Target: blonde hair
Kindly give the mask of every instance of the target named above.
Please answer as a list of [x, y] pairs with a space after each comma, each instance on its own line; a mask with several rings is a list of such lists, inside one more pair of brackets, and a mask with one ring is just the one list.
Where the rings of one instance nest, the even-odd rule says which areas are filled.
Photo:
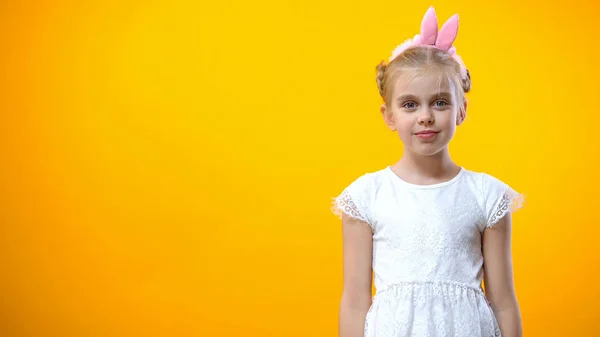
[[[443, 79], [447, 80], [454, 89], [458, 106], [462, 109], [464, 106], [465, 94], [469, 92], [471, 88], [471, 80], [469, 70], [464, 80], [461, 76], [460, 64], [452, 58], [450, 54], [445, 51], [436, 48], [424, 46], [415, 46], [404, 51], [391, 62], [387, 65], [383, 62], [376, 67], [377, 73], [376, 79], [380, 95], [383, 99], [384, 103], [389, 107], [392, 97], [394, 84], [400, 74], [408, 73], [413, 75], [424, 69], [432, 67], [438, 69]], [[463, 90], [455, 90], [460, 87]]]

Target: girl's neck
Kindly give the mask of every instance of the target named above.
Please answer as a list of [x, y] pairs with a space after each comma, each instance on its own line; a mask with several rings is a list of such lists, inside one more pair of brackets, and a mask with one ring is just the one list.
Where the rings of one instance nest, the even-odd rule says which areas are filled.
[[454, 163], [450, 156], [447, 148], [431, 156], [423, 156], [407, 151], [405, 153], [398, 162], [391, 166], [398, 176], [407, 181], [416, 184], [430, 184], [442, 182], [451, 179], [460, 172], [461, 167]]

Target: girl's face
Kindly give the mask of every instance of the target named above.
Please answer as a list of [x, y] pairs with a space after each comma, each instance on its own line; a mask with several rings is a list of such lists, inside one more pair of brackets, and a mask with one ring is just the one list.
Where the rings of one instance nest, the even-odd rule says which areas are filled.
[[415, 76], [409, 77], [404, 74], [398, 76], [394, 88], [392, 99], [389, 103], [389, 109], [384, 103], [381, 108], [386, 123], [392, 131], [396, 131], [408, 151], [425, 156], [435, 155], [446, 147], [454, 135], [457, 125], [461, 125], [466, 113], [461, 112], [457, 103], [454, 88], [446, 81], [441, 78], [439, 72], [432, 70], [423, 72]]

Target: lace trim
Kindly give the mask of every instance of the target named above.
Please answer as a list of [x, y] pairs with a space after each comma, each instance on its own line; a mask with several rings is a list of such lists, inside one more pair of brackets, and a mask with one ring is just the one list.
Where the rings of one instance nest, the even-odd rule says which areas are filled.
[[511, 189], [508, 189], [504, 194], [499, 204], [497, 205], [496, 210], [493, 214], [489, 222], [488, 227], [495, 225], [506, 213], [511, 212], [515, 212], [519, 209], [523, 207], [524, 199], [524, 195], [518, 193]]
[[390, 284], [379, 291], [372, 298], [373, 303], [396, 303], [401, 299], [412, 301], [412, 306], [415, 307], [421, 306], [427, 303], [431, 303], [433, 299], [443, 299], [449, 302], [454, 302], [459, 298], [475, 296], [487, 301], [485, 294], [481, 287], [477, 287], [469, 284], [453, 281], [432, 280], [428, 281], [401, 281]]
[[428, 286], [435, 290], [440, 290], [447, 287], [452, 287], [469, 290], [473, 290], [479, 293], [484, 294], [483, 290], [481, 286], [477, 286], [467, 283], [450, 280], [428, 280], [420, 281], [414, 280], [416, 281], [401, 281], [387, 285], [375, 294], [374, 298], [380, 295], [395, 289], [405, 286], [412, 287], [410, 288]]
[[365, 222], [367, 221], [361, 213], [348, 192], [344, 191], [339, 197], [333, 199], [331, 210], [337, 217], [341, 218], [343, 212], [350, 216]]

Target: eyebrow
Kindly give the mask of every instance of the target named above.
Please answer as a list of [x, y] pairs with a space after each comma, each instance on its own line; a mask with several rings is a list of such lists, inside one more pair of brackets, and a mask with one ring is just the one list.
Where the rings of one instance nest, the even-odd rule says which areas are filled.
[[[452, 97], [451, 93], [447, 92], [440, 92], [431, 96], [431, 98], [439, 98], [441, 97], [448, 98]], [[417, 99], [417, 96], [410, 94], [405, 94], [400, 96], [399, 96], [397, 100], [400, 101], [402, 101], [412, 99]]]

